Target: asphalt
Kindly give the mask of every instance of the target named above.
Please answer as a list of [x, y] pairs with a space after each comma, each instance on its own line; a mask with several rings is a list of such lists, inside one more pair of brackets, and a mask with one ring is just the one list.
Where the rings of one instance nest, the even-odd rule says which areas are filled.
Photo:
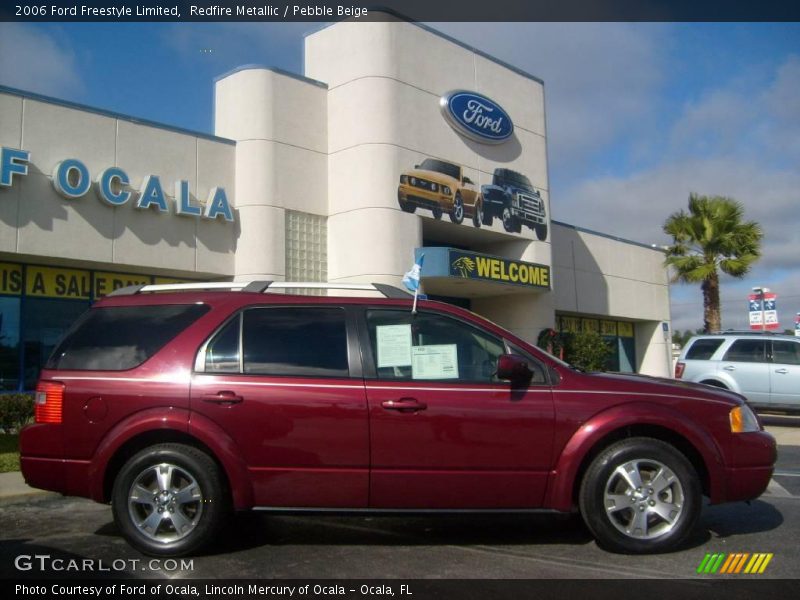
[[[775, 416], [762, 416], [765, 424], [765, 429], [775, 437], [779, 447], [779, 458], [776, 467], [776, 474], [769, 491], [780, 496], [787, 486], [793, 488], [797, 487], [797, 491], [792, 490], [795, 494], [800, 493], [800, 416]], [[29, 486], [25, 483], [21, 473], [17, 472], [0, 473], [0, 506], [7, 505], [59, 496], [58, 494], [37, 489]]]

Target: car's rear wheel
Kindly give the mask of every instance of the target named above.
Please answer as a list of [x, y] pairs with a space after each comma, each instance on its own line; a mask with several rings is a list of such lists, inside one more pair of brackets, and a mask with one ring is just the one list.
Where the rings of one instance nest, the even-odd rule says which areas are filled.
[[613, 444], [594, 459], [583, 478], [579, 496], [580, 509], [586, 524], [595, 536], [599, 545], [616, 552], [633, 553], [663, 552], [674, 548], [684, 541], [695, 526], [700, 513], [702, 492], [699, 478], [691, 463], [674, 447], [662, 441], [650, 438], [629, 438]]
[[194, 447], [182, 444], [160, 444], [146, 448], [133, 456], [124, 465], [115, 481], [112, 496], [112, 505], [115, 522], [130, 544], [146, 554], [165, 556], [181, 556], [198, 550], [216, 536], [227, 514], [229, 504], [220, 469], [213, 459]]
[[548, 229], [547, 224], [534, 224], [534, 230], [539, 241], [545, 241], [547, 237], [547, 233]]
[[728, 389], [724, 384], [718, 381], [714, 380], [705, 380], [701, 382], [700, 383], [704, 384], [723, 389]]

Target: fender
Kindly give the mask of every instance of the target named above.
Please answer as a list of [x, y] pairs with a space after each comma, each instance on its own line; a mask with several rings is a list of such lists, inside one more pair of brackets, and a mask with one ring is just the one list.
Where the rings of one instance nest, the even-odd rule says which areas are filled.
[[175, 408], [165, 411], [163, 407], [155, 407], [131, 415], [113, 427], [106, 435], [98, 446], [88, 471], [90, 497], [99, 502], [105, 502], [104, 491], [104, 479], [109, 463], [118, 450], [128, 441], [141, 434], [162, 430], [176, 430], [195, 438], [207, 446], [223, 466], [230, 483], [234, 508], [250, 508], [253, 504], [253, 491], [245, 463], [239, 454], [234, 442], [226, 433], [213, 423], [185, 409]]
[[722, 494], [722, 482], [715, 473], [722, 472], [723, 461], [721, 451], [712, 437], [692, 421], [685, 418], [681, 413], [662, 405], [645, 402], [635, 402], [615, 406], [596, 414], [578, 428], [566, 444], [551, 475], [544, 506], [562, 511], [571, 511], [573, 507], [573, 490], [578, 471], [584, 458], [594, 445], [607, 435], [626, 426], [645, 425], [659, 426], [679, 434], [692, 444], [702, 457], [707, 467], [712, 500]]

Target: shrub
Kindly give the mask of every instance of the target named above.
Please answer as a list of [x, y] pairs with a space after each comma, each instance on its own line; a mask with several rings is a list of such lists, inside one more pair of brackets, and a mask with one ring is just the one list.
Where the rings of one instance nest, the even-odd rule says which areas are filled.
[[583, 332], [571, 334], [566, 337], [564, 359], [576, 367], [586, 371], [600, 371], [605, 370], [606, 362], [612, 351], [608, 344], [598, 333], [592, 332]]
[[12, 393], [0, 395], [0, 430], [6, 433], [12, 433], [17, 431], [34, 417], [34, 395], [30, 393]]

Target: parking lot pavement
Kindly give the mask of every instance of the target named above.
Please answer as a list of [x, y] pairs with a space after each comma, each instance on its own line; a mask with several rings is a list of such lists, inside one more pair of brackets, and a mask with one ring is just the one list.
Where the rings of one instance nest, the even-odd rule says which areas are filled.
[[48, 555], [52, 558], [94, 559], [94, 568], [120, 566], [120, 575], [151, 578], [484, 578], [696, 578], [696, 570], [706, 553], [770, 552], [775, 555], [763, 577], [799, 578], [800, 565], [796, 559], [796, 541], [800, 528], [800, 496], [768, 494], [755, 502], [705, 507], [697, 534], [678, 552], [652, 556], [619, 556], [598, 548], [578, 517], [513, 516], [389, 517], [276, 516], [260, 513], [238, 515], [211, 553], [193, 558], [191, 567], [168, 571], [153, 567], [144, 556], [127, 546], [114, 526], [109, 507], [81, 499], [57, 498], [0, 507], [0, 578], [86, 577], [87, 573], [42, 570], [36, 565], [26, 572], [14, 568], [17, 556]]

